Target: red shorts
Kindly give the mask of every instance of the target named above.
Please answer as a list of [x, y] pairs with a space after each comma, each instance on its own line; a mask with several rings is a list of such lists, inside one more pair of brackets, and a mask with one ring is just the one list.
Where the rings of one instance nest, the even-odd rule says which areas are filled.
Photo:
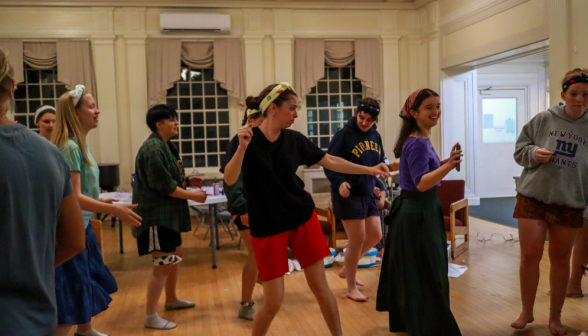
[[289, 271], [288, 264], [288, 246], [291, 249], [294, 256], [300, 264], [303, 269], [323, 259], [327, 256], [331, 254], [329, 247], [324, 237], [316, 212], [314, 212], [312, 216], [306, 223], [299, 227], [289, 231], [276, 235], [263, 238], [258, 238], [252, 237], [252, 244], [254, 249], [259, 271], [259, 276], [261, 281], [268, 281], [282, 277]]

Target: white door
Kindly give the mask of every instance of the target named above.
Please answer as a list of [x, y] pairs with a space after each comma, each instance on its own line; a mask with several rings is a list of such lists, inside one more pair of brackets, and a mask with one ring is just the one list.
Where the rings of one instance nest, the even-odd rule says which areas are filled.
[[[465, 180], [465, 196], [469, 199], [470, 205], [479, 205], [479, 199], [475, 190], [474, 147], [474, 132], [470, 132], [473, 128], [477, 107], [477, 70], [472, 70], [466, 72], [458, 73], [446, 71], [442, 71], [441, 100], [442, 108], [440, 129], [442, 129], [442, 149], [438, 154], [442, 160], [448, 158], [454, 145], [459, 142], [464, 152], [464, 156], [460, 171], [452, 170], [445, 178], [449, 180]], [[434, 132], [439, 130], [433, 129]]]
[[517, 138], [526, 122], [526, 91], [522, 89], [493, 89], [491, 90], [478, 90], [478, 109], [475, 128], [476, 153], [475, 157], [476, 177], [476, 194], [481, 198], [508, 197], [516, 196], [515, 185], [512, 176], [519, 176], [523, 169], [513, 160], [513, 155]]

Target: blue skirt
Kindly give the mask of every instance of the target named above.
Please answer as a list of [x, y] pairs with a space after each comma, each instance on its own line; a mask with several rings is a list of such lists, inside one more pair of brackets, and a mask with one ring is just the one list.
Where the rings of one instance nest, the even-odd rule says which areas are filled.
[[97, 239], [90, 222], [86, 229], [85, 250], [55, 269], [55, 286], [58, 311], [58, 324], [76, 325], [89, 323], [92, 317], [106, 310], [112, 299], [109, 295], [119, 290], [116, 281], [111, 273], [104, 263]]

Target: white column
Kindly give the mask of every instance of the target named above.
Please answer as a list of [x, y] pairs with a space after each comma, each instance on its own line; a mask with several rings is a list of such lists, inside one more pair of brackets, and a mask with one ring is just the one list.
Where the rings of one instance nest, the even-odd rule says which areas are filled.
[[99, 126], [96, 131], [99, 135], [100, 150], [99, 155], [100, 159], [99, 163], [120, 163], [119, 148], [118, 125], [118, 115], [115, 72], [114, 39], [114, 35], [106, 36], [92, 36], [92, 43], [94, 66], [96, 78], [97, 98], [97, 103], [101, 112]]
[[117, 38], [115, 41], [116, 82], [117, 94], [118, 118], [118, 126], [120, 165], [121, 190], [129, 190], [131, 187], [131, 175], [134, 171], [133, 169], [134, 157], [132, 156], [131, 137], [132, 139], [131, 125], [129, 111], [130, 107], [129, 98], [129, 92], [127, 64], [126, 41], [122, 38]]
[[409, 37], [408, 40], [408, 77], [407, 77], [409, 85], [408, 92], [411, 92], [417, 89], [421, 88], [423, 79], [422, 74], [423, 67], [427, 65], [421, 63], [421, 45], [420, 38], [414, 37]]
[[[439, 94], [441, 94], [440, 89], [440, 62], [439, 39], [438, 34], [435, 34], [429, 37], [428, 45], [429, 67], [429, 76], [428, 87], [430, 88]], [[431, 140], [433, 146], [438, 153], [441, 153], [442, 145], [441, 147], [442, 131], [442, 126], [439, 122], [438, 126], [432, 129]]]
[[293, 35], [273, 35], [274, 43], [275, 74], [276, 83], [287, 82], [292, 84], [293, 78]]
[[[588, 1], [582, 0], [572, 0], [571, 24], [573, 37], [571, 49], [573, 50], [572, 64], [571, 64], [570, 68], [588, 68], [588, 38], [587, 34], [588, 30], [588, 22], [587, 18], [588, 14]], [[563, 79], [563, 74], [561, 76]]]
[[[293, 35], [273, 35], [274, 45], [275, 82], [276, 83], [287, 82], [293, 85]], [[306, 129], [307, 125], [306, 115], [302, 113], [306, 109], [301, 109], [299, 112], [299, 116], [291, 127], [291, 129], [298, 131], [306, 135], [307, 133]]]
[[546, 0], [548, 5], [547, 10], [549, 21], [550, 63], [550, 104], [553, 105], [561, 100], [560, 96], [561, 90], [559, 83], [565, 74], [569, 69], [570, 60], [568, 23], [570, 18], [568, 11], [568, 0]]
[[293, 79], [293, 37], [291, 24], [292, 16], [292, 10], [273, 10], [274, 20], [274, 32], [273, 36], [274, 44], [274, 55], [275, 73], [276, 83], [285, 82], [292, 83]]
[[125, 36], [127, 52], [127, 66], [129, 94], [129, 116], [131, 132], [131, 152], [133, 160], [133, 170], [134, 168], [134, 160], [141, 145], [146, 140], [150, 133], [145, 120], [146, 113], [148, 109], [147, 84], [146, 47], [146, 35], [134, 35], [132, 36]]
[[263, 86], [264, 88], [269, 85], [275, 83], [275, 65], [274, 67], [275, 61], [274, 46], [274, 42], [271, 36], [266, 35], [262, 41], [263, 55], [263, 69], [264, 67], [263, 76]]
[[[262, 26], [263, 20], [262, 11], [257, 9], [243, 9], [244, 19], [244, 30], [242, 38], [244, 45], [245, 81], [247, 96], [257, 96], [264, 87], [264, 51], [263, 44], [264, 36], [262, 32]], [[240, 111], [234, 121], [235, 126], [240, 126], [244, 114]], [[233, 128], [233, 122], [231, 126], [236, 133], [237, 128]]]
[[[263, 35], [245, 35], [242, 37], [244, 42], [245, 74], [246, 96], [257, 96], [264, 86], [263, 83]], [[238, 109], [238, 112], [231, 121], [231, 125], [232, 133], [236, 133], [237, 129], [241, 126], [243, 115], [242, 111]]]
[[383, 88], [382, 92], [383, 102], [383, 112], [380, 118], [384, 119], [379, 123], [383, 126], [379, 132], [382, 136], [387, 157], [393, 162], [393, 150], [395, 142], [398, 136], [401, 123], [401, 119], [398, 115], [402, 104], [400, 96], [399, 49], [399, 44], [400, 36], [388, 35], [382, 36], [383, 50]]
[[429, 87], [439, 93], [440, 87], [440, 64], [439, 41], [439, 37], [435, 36], [430, 38], [428, 43], [429, 67]]
[[263, 78], [264, 80], [263, 51], [263, 35], [256, 35], [254, 36], [243, 36], [245, 51], [245, 80], [247, 95], [256, 96], [264, 87]]

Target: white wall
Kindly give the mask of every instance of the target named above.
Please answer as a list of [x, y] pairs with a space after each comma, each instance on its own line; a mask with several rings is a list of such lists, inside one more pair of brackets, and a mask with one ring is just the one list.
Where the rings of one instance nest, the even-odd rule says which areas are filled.
[[[93, 7], [64, 2], [60, 5], [39, 6], [37, 2], [24, 0], [13, 6], [0, 6], [4, 17], [0, 22], [0, 38], [19, 38], [31, 40], [65, 38], [86, 38], [92, 41], [94, 64], [98, 85], [98, 104], [102, 111], [99, 129], [90, 133], [89, 142], [94, 155], [100, 163], [121, 163], [121, 184], [128, 189], [136, 152], [149, 133], [143, 119], [147, 108], [147, 94], [146, 43], [149, 38], [174, 37], [188, 40], [230, 37], [243, 39], [245, 78], [248, 95], [256, 95], [268, 84], [293, 80], [293, 39], [301, 37], [353, 39], [363, 37], [379, 38], [382, 42], [383, 66], [382, 109], [380, 131], [389, 153], [396, 139], [400, 123], [398, 112], [410, 92], [422, 86], [438, 87], [438, 63], [438, 2], [422, 6], [428, 1], [419, 1], [415, 4], [397, 3], [324, 3], [302, 4], [294, 2], [278, 2], [252, 1], [224, 3], [218, 8], [193, 7], [187, 3], [181, 7], [163, 8], [152, 5], [146, 0], [145, 6], [125, 7], [105, 7], [102, 0], [92, 1]], [[229, 36], [194, 33], [161, 34], [159, 27], [160, 12], [209, 12], [230, 14], [232, 27]], [[236, 131], [242, 113], [233, 101], [230, 106], [232, 132]], [[304, 108], [293, 128], [306, 134], [306, 116]], [[200, 171], [216, 171], [216, 167]], [[438, 145], [439, 133], [433, 143]]]
[[[484, 92], [500, 94], [504, 90], [518, 90], [513, 92], [520, 92], [522, 98], [518, 105], [526, 107], [517, 121], [518, 130], [538, 113], [547, 109], [547, 102], [546, 69], [549, 57], [549, 52], [545, 52], [498, 64], [477, 69], [477, 89], [476, 96], [478, 104], [480, 99], [479, 90], [492, 88]], [[522, 168], [515, 163], [512, 157], [514, 150], [514, 143], [502, 144], [483, 144], [478, 133], [481, 128], [481, 120], [476, 118], [477, 122], [473, 128], [475, 142], [473, 147], [476, 176], [476, 195], [480, 197], [498, 197], [513, 196], [517, 193], [513, 190], [515, 186], [511, 176], [520, 175]], [[500, 155], [488, 154], [493, 151], [501, 153]], [[487, 182], [492, 180], [492, 186]]]
[[[210, 12], [230, 14], [232, 23], [231, 37], [243, 39], [247, 94], [256, 95], [264, 87], [275, 82], [293, 80], [293, 42], [296, 37], [345, 38], [373, 37], [381, 39], [383, 56], [383, 104], [380, 129], [388, 152], [393, 147], [400, 125], [398, 113], [407, 96], [416, 88], [427, 87], [440, 91], [441, 69], [549, 38], [552, 49], [549, 74], [550, 83], [558, 83], [568, 67], [588, 64], [588, 41], [585, 32], [588, 27], [588, 0], [418, 0], [413, 3], [397, 2], [355, 2], [239, 1], [170, 3], [168, 8], [157, 7], [160, 1], [144, 0], [144, 5], [133, 1], [133, 7], [115, 6], [109, 0], [89, 0], [84, 7], [77, 2], [66, 0], [41, 6], [34, 0], [20, 0], [1, 5], [0, 38], [51, 39], [66, 37], [91, 39], [99, 89], [98, 102], [103, 117], [99, 128], [90, 138], [93, 154], [102, 162], [121, 163], [121, 181], [124, 187], [129, 186], [136, 151], [148, 133], [143, 117], [147, 109], [146, 86], [145, 44], [148, 38], [173, 36], [191, 40], [220, 38], [225, 36], [192, 33], [162, 34], [159, 30], [159, 12]], [[433, 130], [432, 141], [438, 152], [442, 152], [441, 126]], [[307, 132], [304, 111], [292, 128]], [[231, 104], [233, 132], [240, 114], [235, 104]], [[557, 90], [551, 90], [552, 103], [558, 99]]]
[[546, 102], [547, 83], [546, 80], [546, 69], [548, 66], [548, 52], [547, 55], [539, 54], [490, 66], [477, 69], [478, 77], [478, 89], [490, 87], [497, 88], [522, 88], [526, 89], [528, 93], [527, 99], [528, 105], [527, 114], [527, 120], [529, 120], [538, 113], [547, 109]]

